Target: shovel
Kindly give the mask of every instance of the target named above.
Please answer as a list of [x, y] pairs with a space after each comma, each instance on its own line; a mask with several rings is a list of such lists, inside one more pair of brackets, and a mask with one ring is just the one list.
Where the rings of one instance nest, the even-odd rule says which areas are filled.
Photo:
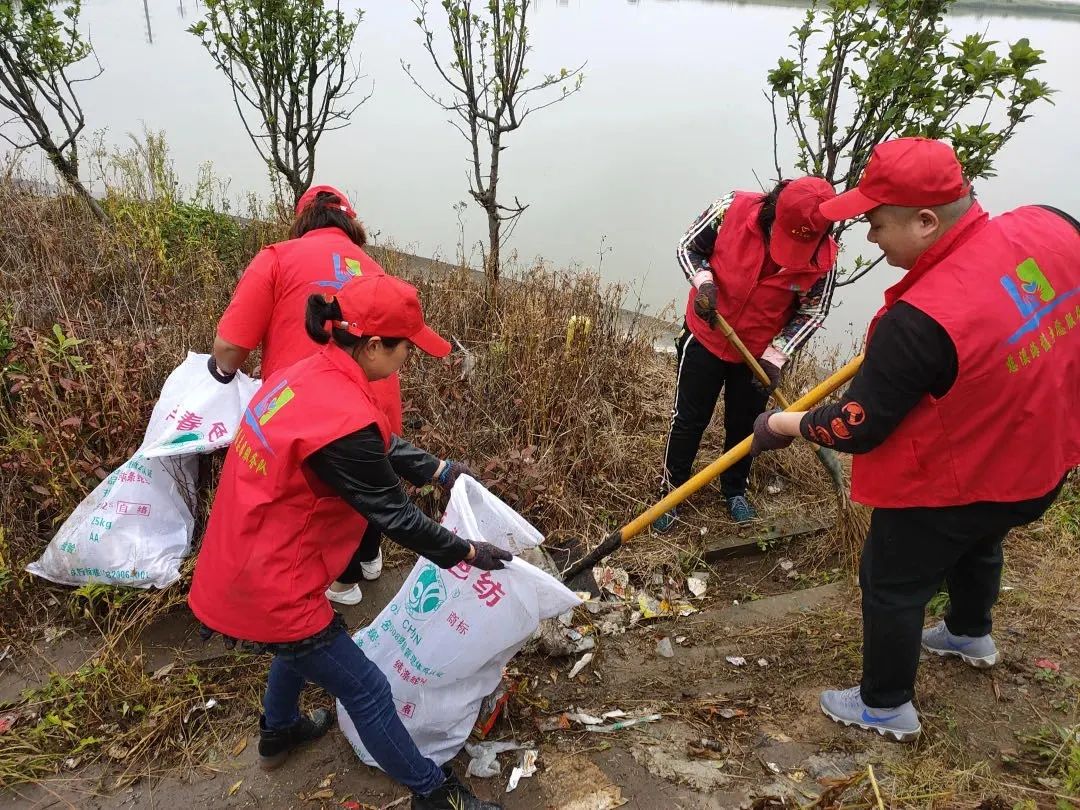
[[[758, 361], [726, 321], [718, 312], [713, 312], [712, 325], [718, 327], [730, 343], [737, 351], [761, 383], [768, 389], [772, 386], [771, 380]], [[848, 506], [848, 497], [843, 475], [843, 471], [837, 454], [819, 445], [815, 445], [815, 453], [819, 461], [829, 474], [840, 501], [842, 507]], [[779, 405], [787, 410], [791, 410], [791, 402], [778, 387], [772, 389], [772, 396]]]
[[[753, 437], [749, 436], [721, 456], [636, 518], [604, 539], [599, 546], [572, 565], [563, 574], [563, 580], [572, 590], [591, 591], [595, 587], [588, 584], [594, 566], [647, 528], [661, 516], [707, 485], [750, 452]], [[801, 411], [810, 409], [852, 379], [861, 365], [864, 356], [858, 355], [843, 367], [803, 396], [786, 407], [786, 411]]]

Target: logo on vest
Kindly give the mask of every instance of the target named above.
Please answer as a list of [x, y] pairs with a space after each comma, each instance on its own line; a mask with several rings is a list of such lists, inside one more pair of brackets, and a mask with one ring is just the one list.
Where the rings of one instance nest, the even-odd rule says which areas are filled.
[[334, 279], [317, 281], [313, 284], [318, 287], [326, 287], [335, 290], [339, 290], [349, 281], [353, 278], [362, 275], [362, 269], [359, 260], [351, 258], [344, 258], [339, 254], [335, 253], [332, 258], [334, 273]]
[[[1009, 373], [1016, 373], [1023, 366], [1027, 366], [1052, 349], [1058, 338], [1064, 337], [1080, 324], [1080, 304], [1072, 311], [1065, 311], [1064, 316], [1051, 319], [1050, 314], [1080, 291], [1079, 287], [1060, 293], [1054, 287], [1034, 258], [1029, 257], [1019, 264], [1012, 275], [1003, 275], [1000, 280], [1002, 287], [1017, 309], [1022, 321], [1021, 325], [1005, 342], [1010, 346], [1021, 344], [1017, 353], [1008, 355], [1005, 362]], [[1021, 342], [1025, 335], [1040, 330], [1025, 344]]]
[[419, 573], [410, 590], [405, 609], [412, 618], [420, 620], [426, 619], [443, 605], [448, 597], [448, 593], [439, 570], [434, 564], [428, 563]]
[[294, 392], [288, 386], [287, 380], [282, 380], [259, 400], [245, 409], [244, 422], [250, 428], [265, 450], [274, 456], [275, 453], [262, 430], [280, 410], [294, 398]]

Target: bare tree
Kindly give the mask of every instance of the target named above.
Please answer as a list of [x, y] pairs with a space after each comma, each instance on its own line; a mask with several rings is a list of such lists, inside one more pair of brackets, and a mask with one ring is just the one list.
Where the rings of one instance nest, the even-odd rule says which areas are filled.
[[[444, 110], [455, 114], [449, 121], [470, 144], [469, 172], [470, 194], [486, 212], [488, 223], [488, 242], [484, 264], [491, 295], [496, 291], [500, 270], [500, 251], [516, 220], [528, 208], [515, 197], [512, 205], [499, 200], [500, 154], [505, 149], [504, 136], [520, 127], [532, 113], [563, 100], [582, 88], [584, 63], [571, 71], [565, 68], [528, 85], [526, 59], [531, 50], [527, 20], [533, 0], [442, 0], [451, 49], [449, 58], [438, 55], [434, 47], [435, 36], [427, 0], [412, 0], [419, 14], [415, 21], [424, 35], [424, 46], [451, 95], [446, 98], [426, 89], [415, 77], [410, 64], [401, 64], [418, 89]], [[512, 223], [504, 234], [503, 223]]]
[[316, 147], [324, 132], [344, 127], [356, 109], [370, 97], [370, 93], [350, 108], [343, 105], [341, 100], [350, 94], [359, 76], [349, 60], [349, 52], [363, 11], [347, 17], [338, 3], [328, 9], [321, 0], [204, 0], [207, 17], [187, 30], [197, 36], [230, 83], [236, 108], [253, 144], [278, 181], [286, 183], [295, 204], [311, 184], [314, 176]]
[[[85, 127], [85, 116], [76, 92], [76, 83], [94, 79], [103, 72], [91, 44], [80, 35], [78, 28], [82, 0], [70, 0], [62, 4], [52, 0], [0, 0], [0, 106], [13, 115], [0, 126], [20, 122], [28, 132], [28, 137], [0, 136], [17, 150], [39, 146], [60, 176], [86, 203], [98, 220], [104, 222], [107, 218], [102, 208], [79, 179], [78, 137]], [[97, 67], [81, 77], [71, 77], [71, 69], [92, 58]]]

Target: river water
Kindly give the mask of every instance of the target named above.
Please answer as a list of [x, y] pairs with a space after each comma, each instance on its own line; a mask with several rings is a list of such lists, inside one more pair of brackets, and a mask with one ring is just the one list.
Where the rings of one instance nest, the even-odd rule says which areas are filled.
[[[510, 242], [523, 262], [541, 257], [556, 265], [599, 266], [603, 277], [631, 285], [630, 306], [639, 300], [652, 314], [685, 297], [685, 283], [674, 261], [674, 248], [683, 230], [711, 200], [733, 188], [754, 188], [774, 175], [771, 110], [762, 93], [767, 72], [785, 52], [789, 32], [803, 14], [799, 8], [689, 0], [538, 0], [531, 26], [534, 75], [587, 62], [582, 92], [537, 114], [507, 140], [501, 190], [530, 204]], [[368, 0], [353, 52], [375, 93], [344, 130], [328, 133], [319, 148], [316, 181], [342, 185], [375, 238], [426, 256], [457, 257], [461, 240], [455, 202], [467, 200], [466, 144], [440, 111], [411, 84], [399, 64], [404, 59], [433, 88], [439, 87], [413, 21], [417, 13], [410, 0]], [[201, 17], [195, 0], [84, 0], [83, 17], [106, 73], [81, 88], [89, 129], [107, 128], [106, 141], [119, 144], [145, 128], [165, 131], [180, 178], [190, 183], [205, 160], [229, 180], [232, 195], [270, 192], [266, 172], [242, 129], [226, 82], [187, 27]], [[1046, 55], [1041, 77], [1058, 90], [1054, 106], [1042, 105], [998, 158], [998, 176], [978, 185], [981, 201], [992, 213], [1034, 201], [1080, 212], [1080, 172], [1076, 143], [1080, 122], [1080, 19], [958, 12], [949, 22], [956, 37], [978, 30], [1005, 42], [1025, 36]], [[852, 332], [860, 332], [898, 271], [882, 265], [861, 281], [840, 291], [823, 342], [847, 346]], [[470, 200], [463, 219], [466, 250], [487, 233], [482, 211]], [[866, 244], [853, 232], [844, 248], [847, 261]]]

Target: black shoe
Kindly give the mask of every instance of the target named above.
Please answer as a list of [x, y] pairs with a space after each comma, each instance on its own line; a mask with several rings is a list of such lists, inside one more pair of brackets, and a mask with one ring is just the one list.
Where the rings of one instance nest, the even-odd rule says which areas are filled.
[[460, 782], [449, 766], [443, 766], [442, 770], [446, 776], [446, 780], [440, 787], [430, 794], [423, 796], [413, 793], [411, 806], [412, 810], [503, 810], [501, 805], [476, 798], [469, 789]]
[[306, 716], [302, 716], [294, 725], [286, 729], [274, 731], [265, 729], [265, 716], [260, 716], [259, 764], [262, 769], [271, 770], [281, 765], [291, 750], [307, 742], [320, 738], [329, 730], [332, 720], [330, 713], [324, 709], [319, 709]]

